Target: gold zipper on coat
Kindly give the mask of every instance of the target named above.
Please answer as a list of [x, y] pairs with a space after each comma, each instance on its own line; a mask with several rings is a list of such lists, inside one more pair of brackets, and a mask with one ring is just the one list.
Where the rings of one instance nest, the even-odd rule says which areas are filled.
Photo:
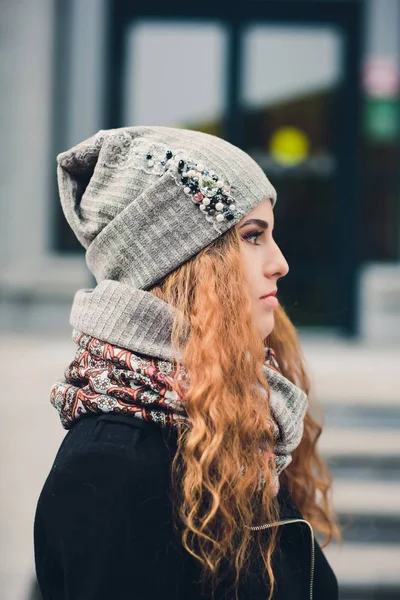
[[306, 523], [310, 529], [311, 539], [311, 556], [310, 579], [310, 600], [313, 600], [313, 586], [314, 578], [315, 550], [314, 533], [312, 527], [310, 523], [304, 519], [289, 519], [267, 524], [256, 526], [247, 527], [252, 530], [262, 530], [277, 526], [296, 523]]

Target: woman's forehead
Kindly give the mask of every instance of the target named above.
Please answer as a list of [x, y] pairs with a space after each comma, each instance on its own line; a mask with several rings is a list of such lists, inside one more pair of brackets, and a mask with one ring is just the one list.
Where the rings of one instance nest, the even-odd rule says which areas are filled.
[[273, 221], [273, 217], [272, 200], [269, 198], [267, 198], [259, 204], [246, 214], [241, 220], [238, 225], [244, 224], [243, 223], [250, 218], [258, 218], [262, 219], [263, 218], [269, 222]]

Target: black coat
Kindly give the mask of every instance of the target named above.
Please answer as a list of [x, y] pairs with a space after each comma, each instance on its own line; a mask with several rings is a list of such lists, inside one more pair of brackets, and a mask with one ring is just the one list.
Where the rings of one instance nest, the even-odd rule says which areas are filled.
[[[40, 496], [35, 517], [34, 534], [36, 572], [44, 600], [197, 600], [209, 597], [201, 593], [199, 564], [184, 549], [173, 529], [169, 495], [170, 467], [176, 447], [176, 437], [157, 426], [131, 417], [132, 416], [104, 415], [82, 417], [66, 434]], [[338, 591], [336, 579], [316, 540], [313, 552], [310, 528], [305, 522], [298, 522], [280, 527], [279, 545], [273, 560], [276, 583], [275, 600], [338, 600]], [[269, 586], [262, 580], [260, 557], [255, 556], [251, 569], [242, 579], [239, 590], [239, 600], [267, 600]], [[282, 520], [303, 518], [282, 488], [278, 496]], [[228, 578], [217, 589], [215, 600], [232, 600], [234, 596]]]

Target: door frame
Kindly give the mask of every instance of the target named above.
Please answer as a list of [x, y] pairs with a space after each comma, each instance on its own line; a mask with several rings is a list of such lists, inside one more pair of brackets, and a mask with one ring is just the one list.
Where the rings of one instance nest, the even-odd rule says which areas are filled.
[[338, 316], [340, 332], [348, 336], [355, 336], [358, 332], [358, 274], [360, 267], [360, 248], [358, 216], [360, 212], [360, 171], [359, 158], [361, 99], [360, 69], [362, 46], [362, 18], [363, 4], [358, 0], [249, 0], [240, 0], [230, 4], [228, 14], [226, 14], [226, 3], [219, 0], [204, 0], [200, 3], [189, 3], [185, 0], [151, 1], [110, 0], [108, 5], [107, 52], [105, 87], [105, 129], [122, 126], [124, 70], [126, 62], [125, 35], [127, 28], [137, 19], [178, 19], [216, 20], [223, 23], [228, 35], [228, 61], [225, 134], [226, 140], [241, 147], [243, 138], [240, 99], [240, 59], [243, 27], [255, 22], [284, 25], [320, 25], [333, 26], [343, 33], [342, 76], [336, 109], [339, 116], [336, 141], [338, 180], [338, 213], [336, 258], [338, 289], [346, 308]]

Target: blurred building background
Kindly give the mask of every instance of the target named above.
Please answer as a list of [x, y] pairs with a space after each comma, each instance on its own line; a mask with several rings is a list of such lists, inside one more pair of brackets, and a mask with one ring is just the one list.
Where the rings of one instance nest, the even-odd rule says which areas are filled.
[[290, 264], [290, 275], [281, 282], [281, 300], [300, 332], [306, 355], [326, 417], [326, 429], [320, 445], [335, 474], [335, 503], [345, 527], [343, 550], [327, 549], [345, 600], [400, 598], [400, 385], [397, 379], [400, 337], [400, 0], [265, 0], [230, 3], [214, 2], [91, 0], [0, 0], [0, 133], [3, 146], [0, 165], [0, 315], [3, 418], [0, 437], [2, 490], [0, 519], [2, 560], [0, 586], [6, 599], [34, 600], [31, 528], [35, 502], [64, 433], [48, 401], [50, 386], [61, 374], [73, 351], [68, 316], [75, 290], [94, 285], [81, 248], [66, 223], [57, 196], [55, 155], [102, 129], [142, 123], [187, 127], [217, 134], [244, 148], [261, 164], [277, 189], [276, 238]]

